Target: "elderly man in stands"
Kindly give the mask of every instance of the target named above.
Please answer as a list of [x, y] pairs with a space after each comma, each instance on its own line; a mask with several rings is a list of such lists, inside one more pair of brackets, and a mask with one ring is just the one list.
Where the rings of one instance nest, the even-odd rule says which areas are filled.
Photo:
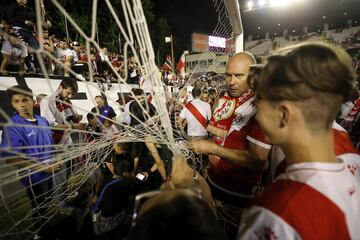
[[3, 42], [1, 50], [2, 56], [3, 57], [0, 68], [0, 73], [3, 75], [8, 75], [8, 71], [11, 71], [18, 72], [20, 76], [23, 76], [25, 70], [24, 59], [28, 56], [28, 52], [26, 47], [20, 41], [18, 37], [14, 34], [10, 33], [7, 37], [7, 39]]

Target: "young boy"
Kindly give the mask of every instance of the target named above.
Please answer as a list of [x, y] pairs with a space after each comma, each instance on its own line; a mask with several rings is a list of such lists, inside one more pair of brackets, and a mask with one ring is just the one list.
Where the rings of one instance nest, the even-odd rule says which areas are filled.
[[332, 124], [343, 101], [353, 91], [354, 79], [350, 57], [341, 49], [326, 44], [314, 43], [308, 43], [291, 47], [269, 58], [257, 84], [258, 109], [256, 117], [270, 142], [279, 146], [283, 149], [287, 159], [287, 168], [262, 194], [244, 214], [237, 239], [355, 239], [360, 233], [358, 225], [360, 218], [359, 208], [360, 204], [360, 182], [359, 169], [351, 169], [335, 157]]
[[23, 86], [14, 86], [6, 90], [11, 102], [11, 104], [16, 111], [15, 115], [11, 119], [13, 125], [4, 127], [2, 136], [1, 147], [2, 151], [1, 156], [7, 158], [6, 162], [18, 168], [20, 173], [25, 175], [21, 181], [26, 190], [34, 209], [38, 209], [34, 214], [35, 219], [39, 220], [39, 227], [41, 227], [43, 221], [39, 218], [43, 215], [47, 208], [43, 206], [49, 199], [52, 189], [52, 183], [51, 174], [60, 168], [60, 164], [50, 164], [53, 152], [53, 146], [52, 133], [50, 129], [49, 124], [45, 118], [33, 114], [33, 106], [34, 102], [33, 97], [32, 90]]

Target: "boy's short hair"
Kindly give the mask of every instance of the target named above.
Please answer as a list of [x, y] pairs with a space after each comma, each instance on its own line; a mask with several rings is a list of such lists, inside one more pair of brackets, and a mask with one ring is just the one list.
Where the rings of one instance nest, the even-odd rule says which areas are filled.
[[136, 89], [132, 90], [132, 91], [135, 96], [139, 96], [144, 95], [144, 93], [143, 89]]
[[61, 81], [60, 85], [63, 88], [68, 89], [66, 88], [70, 88], [72, 89], [74, 94], [78, 92], [78, 85], [76, 79], [72, 78], [65, 78]]
[[93, 113], [88, 113], [87, 116], [86, 116], [88, 121], [93, 120], [91, 119], [95, 119], [95, 117]]
[[255, 88], [256, 90], [256, 85], [259, 79], [261, 72], [263, 68], [263, 65], [262, 65], [256, 64], [258, 65], [251, 65], [249, 71], [249, 73], [247, 79], [247, 83], [250, 88], [254, 90]]
[[13, 96], [19, 94], [21, 94], [27, 96], [32, 99], [33, 99], [33, 93], [31, 89], [26, 86], [16, 85], [11, 87], [6, 90], [7, 94], [12, 101]]
[[329, 128], [338, 112], [342, 102], [350, 96], [354, 88], [355, 76], [353, 71], [350, 57], [343, 49], [324, 43], [304, 43], [283, 49], [276, 54], [268, 58], [268, 62], [262, 71], [256, 89], [260, 98], [263, 98], [272, 102], [287, 100], [295, 102], [301, 110], [307, 122], [311, 124], [314, 129], [321, 127]]

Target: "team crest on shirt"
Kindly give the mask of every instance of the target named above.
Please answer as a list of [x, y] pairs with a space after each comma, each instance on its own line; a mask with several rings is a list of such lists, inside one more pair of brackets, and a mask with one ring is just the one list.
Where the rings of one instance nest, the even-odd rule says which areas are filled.
[[36, 132], [35, 134], [34, 130], [31, 129], [31, 131], [25, 135], [29, 136], [27, 137], [31, 137], [32, 135], [36, 135]]
[[350, 164], [347, 166], [350, 171], [354, 176], [357, 171], [358, 169], [358, 166], [354, 164], [351, 164], [350, 166]]
[[242, 114], [236, 114], [236, 116], [233, 121], [233, 125], [238, 125], [242, 123], [245, 119], [243, 115], [242, 117]]
[[215, 121], [223, 120], [229, 118], [232, 114], [235, 108], [236, 103], [235, 100], [226, 100], [221, 98], [221, 99], [218, 100], [218, 103], [215, 109], [214, 110], [214, 114], [213, 116]]

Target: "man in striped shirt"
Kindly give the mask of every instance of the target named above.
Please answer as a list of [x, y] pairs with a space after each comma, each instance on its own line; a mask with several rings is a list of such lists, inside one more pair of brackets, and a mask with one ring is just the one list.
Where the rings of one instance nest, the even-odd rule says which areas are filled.
[[358, 239], [360, 235], [360, 229], [357, 225], [360, 221], [360, 189], [358, 169], [347, 168], [347, 164], [337, 161], [334, 148], [332, 124], [341, 104], [352, 92], [354, 80], [350, 57], [342, 50], [325, 44], [315, 43], [308, 43], [288, 48], [269, 58], [257, 84], [258, 109], [256, 117], [270, 143], [280, 146], [286, 155], [287, 168], [253, 203], [253, 204], [243, 215], [237, 239]]

